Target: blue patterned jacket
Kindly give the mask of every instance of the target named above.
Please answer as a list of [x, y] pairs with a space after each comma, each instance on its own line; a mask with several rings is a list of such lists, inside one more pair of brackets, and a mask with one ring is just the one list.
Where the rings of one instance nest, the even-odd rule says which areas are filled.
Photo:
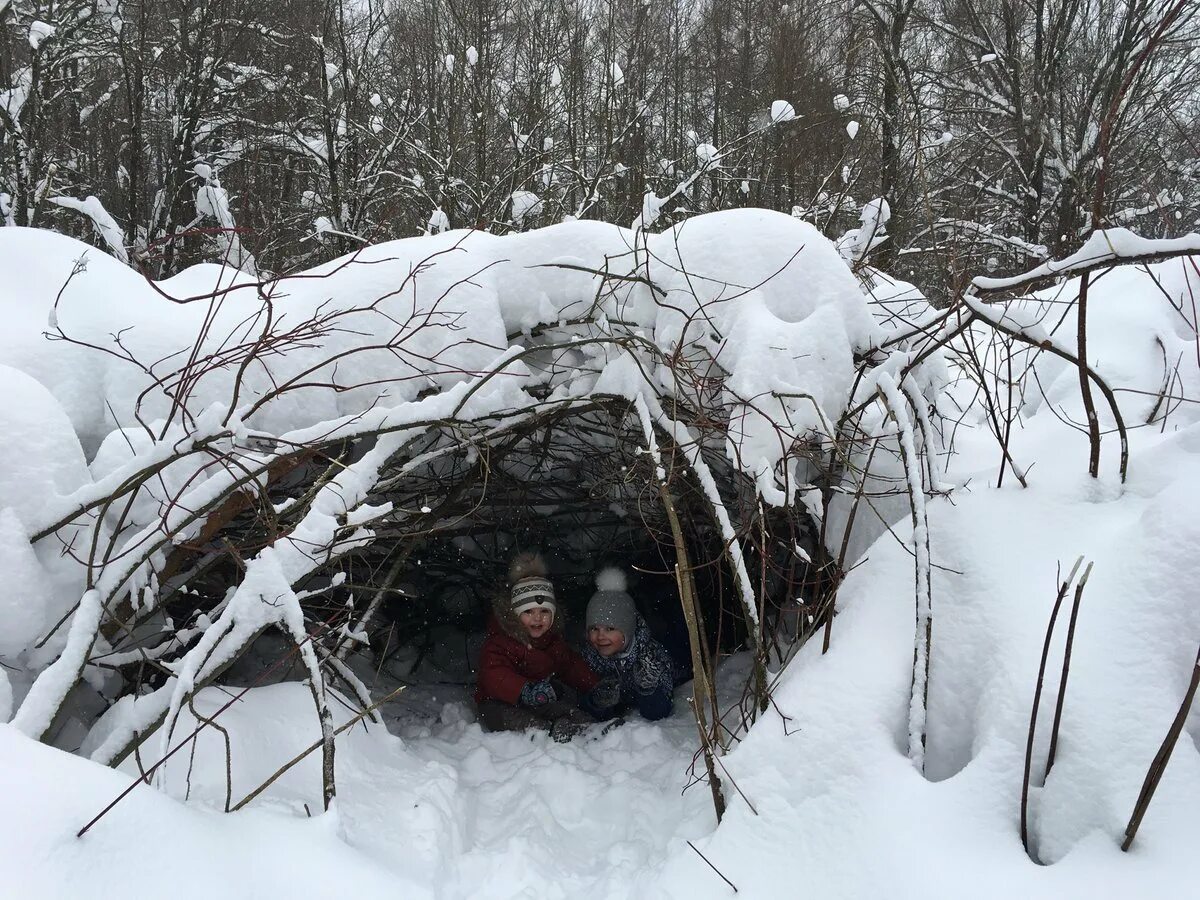
[[660, 719], [670, 714], [672, 707], [674, 676], [672, 659], [663, 646], [652, 637], [644, 620], [639, 614], [633, 640], [624, 651], [609, 657], [601, 656], [589, 643], [583, 647], [583, 656], [590, 669], [601, 679], [601, 683], [586, 699], [586, 706], [591, 714], [601, 719], [618, 715], [636, 707], [646, 719]]

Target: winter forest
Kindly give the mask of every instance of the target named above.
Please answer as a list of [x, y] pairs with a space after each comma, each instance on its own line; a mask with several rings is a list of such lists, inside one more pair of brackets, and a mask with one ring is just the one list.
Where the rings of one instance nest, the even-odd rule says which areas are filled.
[[1200, 823], [1200, 518], [1200, 2], [1175, 0], [0, 0], [0, 897], [88, 897], [769, 898], [1190, 896]]

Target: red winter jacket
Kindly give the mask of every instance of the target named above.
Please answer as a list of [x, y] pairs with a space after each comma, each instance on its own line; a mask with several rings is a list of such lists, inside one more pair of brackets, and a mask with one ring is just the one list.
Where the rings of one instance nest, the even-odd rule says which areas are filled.
[[550, 631], [528, 645], [507, 633], [494, 615], [488, 625], [488, 635], [482, 647], [475, 698], [476, 702], [493, 699], [516, 706], [525, 683], [555, 676], [580, 693], [590, 691], [600, 680], [589, 668], [581, 656], [570, 648], [558, 631]]

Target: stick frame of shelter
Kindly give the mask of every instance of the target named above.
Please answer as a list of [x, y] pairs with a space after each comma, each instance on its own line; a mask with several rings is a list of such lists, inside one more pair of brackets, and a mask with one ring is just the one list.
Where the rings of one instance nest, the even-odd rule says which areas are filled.
[[720, 779], [716, 772], [714, 761], [713, 739], [705, 711], [706, 704], [716, 701], [712, 696], [710, 666], [702, 650], [696, 603], [691, 576], [692, 569], [686, 541], [669, 485], [669, 480], [644, 398], [640, 394], [634, 401], [643, 428], [647, 451], [653, 464], [660, 498], [670, 524], [676, 556], [674, 571], [684, 617], [688, 632], [693, 671], [693, 696], [690, 703], [695, 718], [717, 821], [721, 822], [726, 806]]

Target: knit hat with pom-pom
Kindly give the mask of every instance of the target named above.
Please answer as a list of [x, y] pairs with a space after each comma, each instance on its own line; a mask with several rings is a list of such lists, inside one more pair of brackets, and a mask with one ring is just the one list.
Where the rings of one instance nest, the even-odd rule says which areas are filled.
[[595, 626], [615, 628], [623, 633], [627, 642], [632, 642], [637, 626], [637, 612], [635, 603], [627, 591], [626, 575], [619, 569], [612, 567], [601, 570], [597, 577], [598, 589], [588, 603], [586, 614], [586, 628], [590, 629]]
[[557, 612], [553, 586], [547, 576], [548, 570], [542, 557], [537, 552], [524, 552], [514, 558], [509, 570], [511, 608], [516, 615], [530, 609], [539, 608], [549, 609], [551, 613]]

